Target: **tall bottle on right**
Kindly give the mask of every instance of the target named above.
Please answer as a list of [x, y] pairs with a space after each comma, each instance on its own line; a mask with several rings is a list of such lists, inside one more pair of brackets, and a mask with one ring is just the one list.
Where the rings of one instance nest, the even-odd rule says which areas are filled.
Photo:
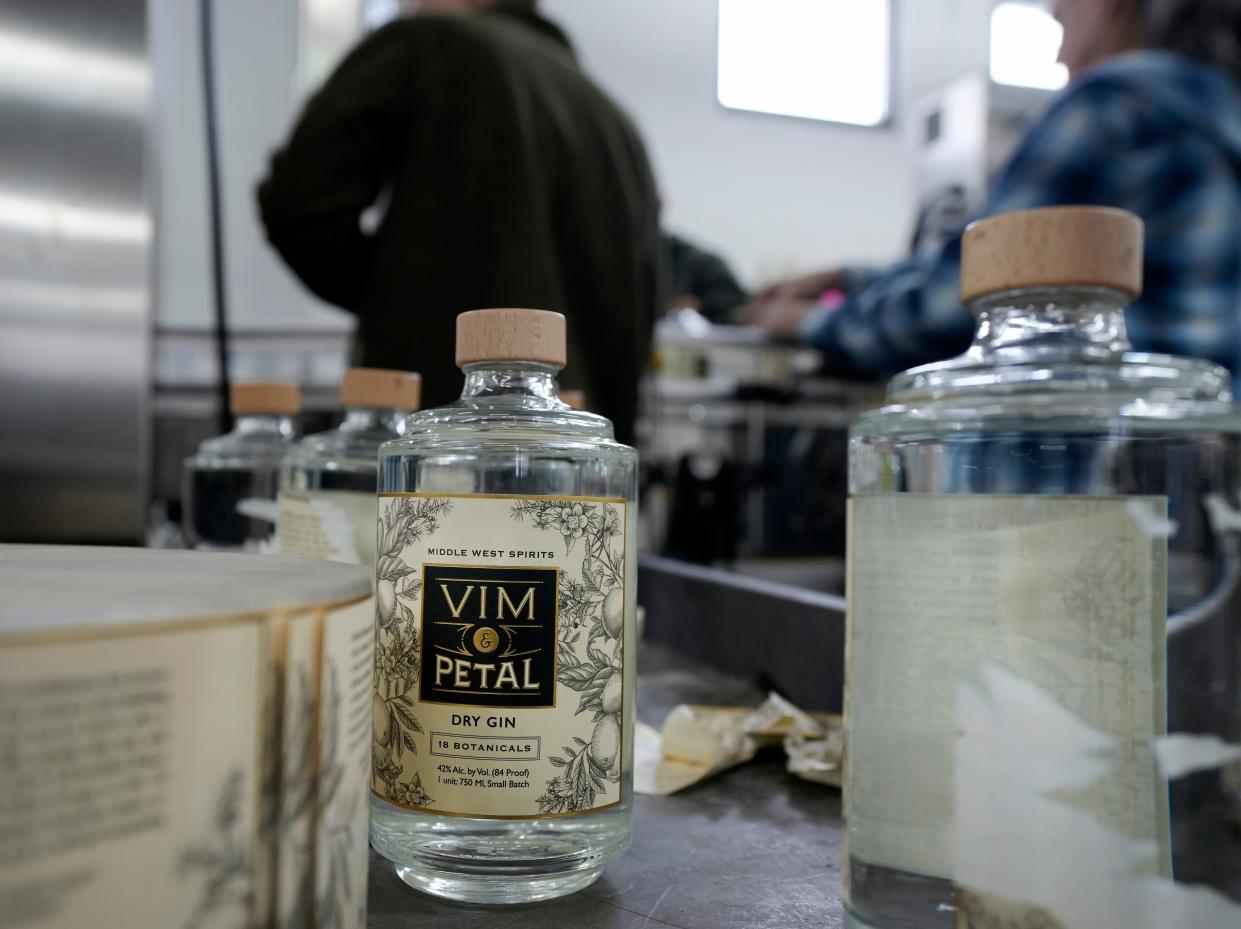
[[[1227, 370], [1205, 361], [1131, 352], [1123, 310], [1141, 292], [1142, 222], [1133, 214], [1105, 208], [1059, 207], [999, 215], [973, 224], [963, 237], [962, 296], [978, 323], [972, 345], [964, 356], [904, 372], [890, 382], [886, 405], [863, 416], [851, 431], [846, 714], [850, 738], [845, 777], [845, 924], [866, 929], [941, 929], [979, 925], [1047, 925], [1048, 899], [1090, 901], [1108, 889], [1070, 886], [1088, 879], [1089, 864], [1071, 865], [1087, 834], [1145, 850], [1136, 869], [1152, 876], [1171, 874], [1169, 795], [1152, 747], [1169, 726], [1228, 735], [1238, 716], [1211, 694], [1236, 694], [1237, 626], [1219, 609], [1236, 577], [1236, 529], [1239, 425]], [[1015, 895], [1035, 921], [988, 922], [983, 909], [968, 913], [972, 881], [993, 893], [1006, 888], [1007, 867]]]

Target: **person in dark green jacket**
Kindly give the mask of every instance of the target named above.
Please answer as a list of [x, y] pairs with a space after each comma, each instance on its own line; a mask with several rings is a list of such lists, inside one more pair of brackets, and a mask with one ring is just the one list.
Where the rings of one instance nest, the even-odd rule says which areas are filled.
[[[273, 156], [269, 174], [258, 189], [258, 202], [269, 240], [309, 290], [359, 317], [359, 364], [421, 371], [425, 405], [447, 404], [459, 394], [462, 380], [454, 365], [455, 316], [461, 311], [494, 306], [524, 306], [561, 311], [568, 317], [569, 361], [561, 383], [586, 391], [592, 409], [614, 420], [621, 440], [631, 440], [639, 377], [646, 362], [657, 307], [660, 252], [657, 192], [641, 138], [627, 116], [580, 70], [565, 34], [527, 3], [436, 0], [437, 11], [453, 5], [478, 12], [400, 18], [363, 39], [309, 101], [286, 145]], [[372, 232], [362, 230], [362, 215], [375, 208], [383, 214]]]

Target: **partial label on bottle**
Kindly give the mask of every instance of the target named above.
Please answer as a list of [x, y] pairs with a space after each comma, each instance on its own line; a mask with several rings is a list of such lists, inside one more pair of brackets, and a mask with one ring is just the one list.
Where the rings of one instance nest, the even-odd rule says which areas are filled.
[[622, 499], [409, 494], [380, 496], [377, 572], [378, 618], [372, 790], [389, 803], [433, 814], [505, 818], [528, 818], [589, 812], [619, 803], [623, 767], [624, 625], [632, 606], [626, 602], [627, 503]]
[[372, 494], [353, 491], [312, 491], [303, 493], [281, 493], [279, 500], [278, 549], [281, 554], [369, 565], [373, 565], [375, 560], [376, 499]]
[[[1070, 801], [1131, 838], [1154, 840], [1167, 858], [1168, 811], [1150, 748], [1153, 737], [1165, 730], [1166, 536], [1151, 529], [1167, 521], [1165, 497], [866, 494], [850, 501], [848, 706], [850, 741], [846, 767], [850, 856], [867, 864], [950, 879], [954, 845], [954, 732], [959, 682], [979, 683], [982, 667], [992, 663], [1039, 687], [1089, 725], [1114, 737], [1126, 762]], [[1036, 763], [1039, 738], [1055, 739], [1056, 733], [1035, 733], [1028, 746]]]

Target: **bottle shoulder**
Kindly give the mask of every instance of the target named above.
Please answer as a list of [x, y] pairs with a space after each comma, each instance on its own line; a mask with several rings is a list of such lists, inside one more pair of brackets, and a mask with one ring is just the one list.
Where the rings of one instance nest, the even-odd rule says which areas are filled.
[[381, 428], [365, 429], [344, 429], [338, 428], [307, 436], [290, 448], [285, 463], [297, 466], [312, 466], [320, 464], [334, 464], [341, 467], [353, 466], [365, 470], [373, 469], [381, 447], [384, 443], [398, 437], [399, 433], [393, 430]]
[[862, 415], [854, 431], [880, 426], [894, 419], [932, 421], [1049, 419], [1155, 421], [1178, 419], [1219, 422], [1235, 416], [1228, 370], [1209, 362], [1163, 355], [1130, 352], [1101, 358], [1026, 358], [1010, 363], [985, 362], [970, 354], [910, 370], [894, 377], [889, 384], [885, 405]]
[[484, 447], [494, 448], [569, 449], [594, 450], [618, 455], [637, 454], [634, 449], [615, 440], [611, 422], [602, 416], [573, 409], [558, 401], [517, 404], [459, 403], [411, 414], [407, 419], [404, 435], [383, 444], [381, 455], [401, 454], [425, 449]]
[[214, 467], [262, 466], [277, 465], [294, 445], [295, 441], [292, 437], [273, 432], [261, 432], [239, 433], [234, 432], [204, 440], [200, 445], [196, 454], [189, 459], [192, 466], [207, 468]]
[[971, 366], [958, 359], [905, 372], [891, 381], [885, 404], [861, 415], [850, 432], [855, 438], [905, 432], [969, 430], [1170, 431], [1205, 429], [1223, 432], [1241, 432], [1241, 412], [1233, 403], [1227, 370], [1206, 362], [1159, 355], [1130, 353], [1109, 362], [1079, 363], [1051, 367], [1038, 365]]

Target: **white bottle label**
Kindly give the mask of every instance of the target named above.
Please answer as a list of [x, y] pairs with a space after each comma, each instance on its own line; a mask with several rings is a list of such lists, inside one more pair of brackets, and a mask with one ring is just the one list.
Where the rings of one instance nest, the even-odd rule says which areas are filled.
[[583, 813], [619, 803], [624, 756], [623, 629], [633, 604], [627, 603], [627, 503], [621, 499], [408, 494], [380, 496], [377, 574], [379, 611], [374, 712], [374, 793], [392, 804], [435, 814], [511, 818]]
[[1130, 837], [1156, 840], [1167, 856], [1168, 813], [1150, 749], [1151, 738], [1165, 730], [1166, 537], [1152, 529], [1166, 517], [1165, 497], [866, 494], [850, 500], [847, 712], [850, 728], [846, 781], [849, 854], [868, 863], [949, 879], [953, 860], [954, 730], [958, 681], [976, 682], [983, 664], [997, 663], [1045, 691], [1088, 724], [1117, 738], [1127, 762], [1073, 802]]
[[297, 493], [281, 493], [279, 499], [278, 550], [281, 554], [369, 565], [373, 567], [375, 560], [376, 497], [372, 494], [353, 491], [310, 491]]

